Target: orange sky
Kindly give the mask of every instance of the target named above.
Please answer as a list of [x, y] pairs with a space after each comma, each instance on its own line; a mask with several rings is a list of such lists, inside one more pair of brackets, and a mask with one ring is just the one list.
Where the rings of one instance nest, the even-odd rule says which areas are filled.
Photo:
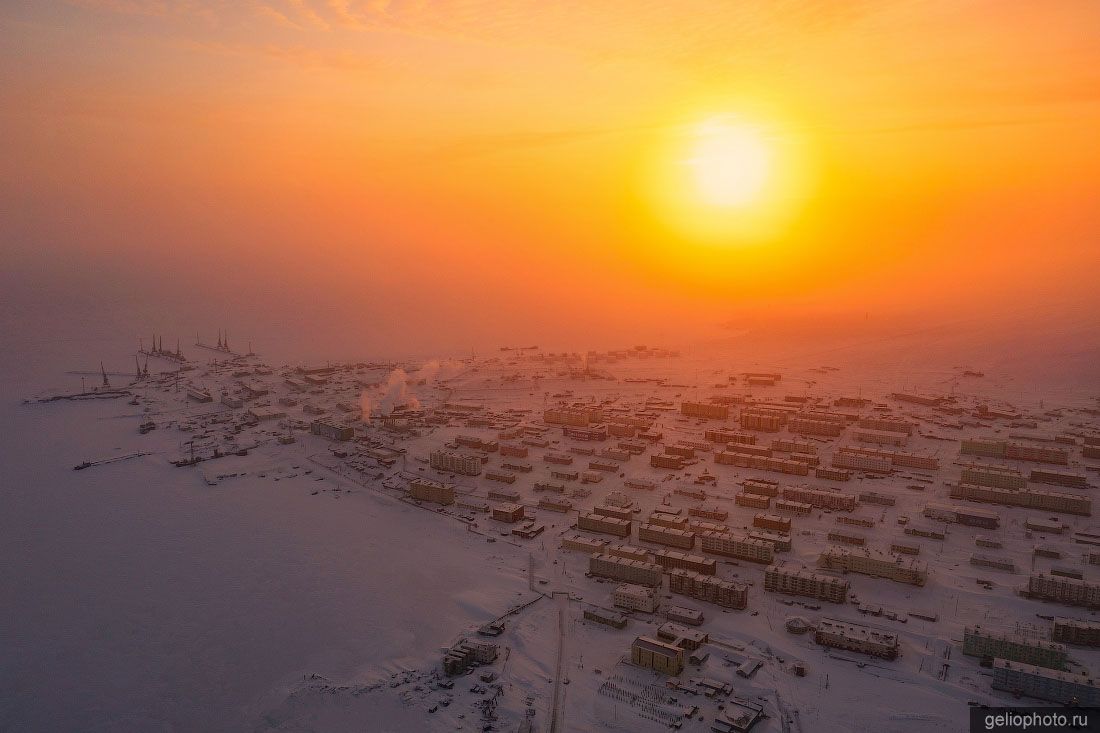
[[[753, 314], [897, 313], [936, 319], [955, 312], [1018, 313], [1024, 304], [1091, 318], [1100, 305], [1093, 283], [1100, 268], [1100, 4], [1093, 2], [661, 2], [650, 0], [523, 2], [396, 0], [81, 0], [43, 1], [0, 6], [0, 192], [8, 210], [0, 224], [9, 276], [84, 281], [95, 272], [120, 291], [169, 280], [159, 295], [232, 300], [238, 294], [297, 302], [327, 299], [391, 324], [392, 333], [447, 327], [514, 341], [527, 329], [563, 334], [580, 326], [601, 333], [665, 333], [689, 322], [711, 326]], [[740, 115], [756, 124], [797, 170], [798, 182], [780, 190], [782, 217], [763, 234], [704, 243], [668, 214], [651, 181], [668, 142], [713, 113]]]

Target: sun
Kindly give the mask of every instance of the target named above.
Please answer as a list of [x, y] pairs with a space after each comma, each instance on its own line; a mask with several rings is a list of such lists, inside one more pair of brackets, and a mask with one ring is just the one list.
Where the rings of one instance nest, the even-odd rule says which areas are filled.
[[664, 248], [681, 256], [690, 256], [684, 247], [698, 246], [723, 250], [765, 247], [783, 241], [808, 199], [812, 175], [811, 152], [802, 127], [794, 125], [780, 110], [746, 103], [744, 111], [729, 107], [679, 115], [678, 120], [656, 128], [639, 180], [645, 192], [644, 205], [649, 211], [641, 216], [655, 226], [651, 234]]
[[697, 126], [690, 156], [684, 161], [691, 171], [691, 178], [701, 203], [717, 207], [737, 207], [750, 205], [759, 200], [768, 180], [772, 164], [772, 155], [767, 143], [756, 128], [734, 120], [715, 118], [706, 121]]

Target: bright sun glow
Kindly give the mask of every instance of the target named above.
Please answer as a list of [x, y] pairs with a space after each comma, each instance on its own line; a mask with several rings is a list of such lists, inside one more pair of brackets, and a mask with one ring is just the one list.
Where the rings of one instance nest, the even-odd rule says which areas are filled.
[[768, 178], [771, 166], [771, 155], [767, 144], [751, 126], [720, 119], [714, 119], [701, 124], [696, 132], [697, 136], [691, 156], [686, 162], [692, 170], [694, 184], [702, 201], [708, 205], [722, 207], [750, 205], [759, 199]]
[[[769, 257], [794, 256], [790, 248], [774, 247], [785, 241], [792, 224], [804, 207], [811, 184], [812, 155], [803, 133], [792, 128], [783, 110], [744, 102], [744, 110], [696, 110], [702, 114], [685, 114], [677, 121], [662, 128], [648, 154], [644, 180], [655, 223], [664, 231], [658, 240], [667, 252], [682, 261], [695, 259], [701, 267], [714, 267], [714, 252], [737, 250], [744, 256], [747, 247]], [[702, 246], [698, 258], [683, 247]]]

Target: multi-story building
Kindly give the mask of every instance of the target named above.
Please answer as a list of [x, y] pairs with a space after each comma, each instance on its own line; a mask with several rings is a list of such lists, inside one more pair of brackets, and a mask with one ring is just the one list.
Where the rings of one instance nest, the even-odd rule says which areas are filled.
[[570, 535], [564, 535], [561, 540], [561, 547], [565, 549], [583, 552], [587, 554], [598, 553], [602, 552], [607, 544], [605, 541], [581, 535], [572, 534]]
[[632, 520], [593, 513], [579, 515], [577, 527], [582, 530], [607, 534], [620, 537], [629, 537], [632, 530]]
[[721, 429], [708, 429], [703, 432], [705, 440], [715, 443], [732, 443], [753, 445], [756, 441], [756, 435]]
[[516, 478], [515, 474], [501, 469], [491, 469], [485, 472], [485, 478], [489, 480], [510, 484], [515, 482]]
[[663, 567], [666, 571], [677, 568], [687, 569], [705, 575], [715, 575], [717, 571], [717, 564], [715, 560], [698, 555], [685, 553], [674, 549], [659, 549], [652, 552], [654, 562]]
[[848, 451], [837, 451], [832, 458], [832, 466], [836, 468], [858, 470], [873, 473], [892, 473], [893, 465], [889, 458]]
[[993, 677], [991, 685], [993, 689], [1005, 691], [1018, 695], [1068, 705], [1087, 707], [1100, 706], [1100, 688], [1094, 680], [1085, 673], [1074, 673], [1050, 669], [1004, 659], [995, 659], [993, 663]]
[[1029, 479], [1031, 482], [1072, 488], [1085, 489], [1090, 488], [1087, 476], [1082, 473], [1074, 473], [1063, 471], [1055, 471], [1048, 469], [1033, 469], [1030, 473]]
[[608, 439], [608, 432], [605, 425], [592, 425], [588, 427], [580, 427], [562, 426], [562, 436], [576, 440], [589, 441], [602, 441]]
[[836, 523], [846, 525], [867, 528], [873, 528], [875, 525], [875, 520], [871, 517], [859, 515], [840, 515], [835, 518]]
[[547, 424], [581, 427], [587, 427], [591, 424], [600, 422], [603, 418], [602, 411], [597, 408], [553, 408], [544, 410], [543, 419]]
[[660, 565], [639, 560], [617, 557], [606, 552], [591, 555], [589, 562], [589, 573], [594, 576], [609, 578], [629, 583], [654, 587], [658, 587], [662, 584], [663, 570]]
[[1004, 659], [1052, 669], [1064, 669], [1067, 661], [1066, 647], [1062, 644], [1013, 633], [988, 631], [979, 626], [967, 626], [964, 630], [964, 634], [962, 650], [965, 655], [972, 656]]
[[613, 593], [613, 603], [616, 607], [652, 613], [657, 609], [659, 601], [658, 596], [653, 588], [625, 583], [616, 587]]
[[783, 418], [778, 415], [746, 410], [742, 410], [740, 417], [740, 426], [746, 430], [756, 430], [764, 432], [777, 432], [782, 428], [783, 422]]
[[940, 521], [990, 529], [995, 529], [999, 526], [1000, 516], [994, 512], [964, 507], [930, 502], [925, 507], [922, 512], [923, 516]]
[[913, 557], [898, 557], [868, 548], [840, 547], [829, 547], [819, 557], [818, 564], [821, 568], [853, 572], [919, 586], [923, 586], [927, 579], [927, 564]]
[[824, 618], [818, 621], [815, 633], [815, 642], [823, 646], [851, 651], [891, 660], [897, 658], [899, 647], [897, 634], [875, 629], [864, 625]]
[[751, 493], [746, 491], [735, 495], [735, 504], [739, 506], [762, 509], [766, 509], [770, 508], [770, 497]]
[[985, 486], [962, 482], [950, 487], [950, 498], [1028, 508], [1051, 512], [1087, 516], [1091, 516], [1091, 498], [1082, 495], [1059, 492], [1030, 489], [1014, 490], [996, 487]]
[[1052, 637], [1054, 641], [1083, 646], [1100, 646], [1100, 622], [1062, 617], [1057, 617], [1053, 620]]
[[906, 441], [906, 436], [900, 433], [866, 429], [854, 430], [854, 438], [860, 442], [882, 445], [902, 446]]
[[841, 435], [845, 424], [829, 420], [817, 419], [806, 417], [791, 417], [788, 422], [788, 429], [793, 433], [807, 435], [815, 435], [829, 437], [836, 437]]
[[501, 443], [499, 446], [499, 451], [502, 456], [507, 456], [519, 458], [527, 458], [529, 454], [529, 449], [527, 446], [508, 443]]
[[859, 502], [865, 504], [872, 504], [884, 506], [892, 506], [896, 505], [896, 497], [873, 491], [862, 491], [857, 496]]
[[967, 483], [976, 485], [1008, 489], [1026, 489], [1026, 480], [1020, 471], [1009, 467], [984, 464], [964, 464], [961, 469], [960, 483]]
[[856, 506], [856, 495], [834, 491], [819, 490], [802, 487], [784, 487], [782, 491], [783, 498], [809, 504], [819, 508], [843, 511], [853, 511]]
[[742, 609], [747, 607], [748, 584], [722, 580], [714, 576], [700, 574], [684, 569], [674, 569], [669, 572], [670, 591], [674, 594], [682, 595], [716, 604], [727, 608]]
[[821, 466], [815, 468], [815, 477], [835, 481], [848, 481], [852, 478], [850, 471], [838, 468], [832, 468]]
[[736, 451], [727, 451], [715, 452], [715, 463], [753, 469], [771, 471], [795, 475], [808, 475], [809, 467], [805, 462], [751, 454], [740, 450]]
[[1014, 560], [1009, 557], [991, 555], [983, 553], [974, 553], [971, 557], [969, 563], [977, 567], [984, 567], [1014, 573], [1016, 572], [1016, 565]]
[[409, 483], [409, 496], [414, 499], [448, 505], [455, 504], [455, 493], [454, 486], [424, 478], [416, 478]]
[[430, 464], [432, 468], [439, 470], [463, 475], [476, 476], [482, 472], [482, 462], [479, 456], [443, 450], [431, 451], [430, 458]]
[[771, 443], [771, 449], [775, 451], [794, 453], [808, 454], [812, 455], [817, 453], [817, 446], [810, 442], [785, 439], [773, 439]]
[[720, 532], [703, 532], [700, 536], [701, 549], [703, 552], [731, 557], [759, 563], [772, 563], [774, 558], [774, 547], [768, 542], [743, 536]]
[[729, 409], [727, 405], [693, 402], [686, 401], [681, 403], [681, 413], [686, 416], [699, 418], [723, 420], [728, 419], [729, 415]]
[[697, 507], [690, 507], [687, 513], [691, 516], [721, 522], [728, 520], [729, 513], [727, 510], [714, 506], [701, 506]]
[[1032, 597], [1055, 601], [1069, 605], [1093, 608], [1100, 608], [1100, 584], [1077, 579], [1058, 576], [1046, 573], [1035, 573], [1030, 576], [1027, 593]]
[[609, 543], [604, 550], [605, 553], [617, 557], [634, 560], [648, 561], [650, 552], [647, 548], [625, 543]]
[[784, 517], [772, 514], [767, 514], [761, 513], [755, 515], [753, 519], [753, 526], [764, 529], [787, 533], [791, 532], [791, 521], [789, 517]]
[[838, 454], [860, 455], [864, 456], [887, 459], [893, 467], [900, 467], [917, 468], [931, 470], [938, 470], [941, 462], [935, 457], [888, 449], [848, 446], [842, 446], [836, 450]]
[[497, 521], [509, 523], [515, 523], [525, 518], [524, 508], [521, 504], [507, 503], [495, 505], [492, 509], [491, 518]]
[[665, 453], [660, 454], [654, 454], [650, 456], [650, 463], [652, 467], [662, 468], [676, 470], [681, 470], [684, 466], [684, 457]]
[[776, 511], [784, 512], [800, 516], [805, 516], [811, 514], [813, 506], [808, 503], [784, 499], [777, 499], [775, 506]]
[[861, 418], [858, 422], [858, 427], [875, 430], [902, 433], [908, 435], [912, 435], [915, 428], [914, 424], [906, 421], [894, 418], [872, 418]]
[[836, 542], [841, 544], [861, 547], [866, 545], [866, 536], [848, 531], [833, 530], [827, 533], [827, 539], [831, 542]]
[[538, 503], [538, 508], [561, 513], [566, 513], [572, 510], [573, 506], [572, 502], [568, 499], [563, 497], [542, 497]]
[[674, 645], [649, 636], [639, 636], [633, 642], [631, 648], [631, 661], [634, 665], [656, 671], [673, 676], [677, 675], [684, 669], [684, 650]]
[[765, 571], [764, 586], [766, 591], [810, 597], [836, 603], [843, 603], [847, 600], [850, 584], [848, 580], [830, 575], [815, 573], [803, 567], [787, 563], [782, 563], [769, 566]]
[[638, 528], [638, 541], [646, 541], [682, 549], [694, 549], [695, 543], [695, 534], [690, 531], [665, 527], [651, 523], [641, 523]]
[[1005, 448], [1005, 458], [1015, 460], [1063, 465], [1068, 465], [1068, 454], [1066, 450], [1050, 446], [1035, 446], [1016, 443], [1008, 443]]
[[690, 519], [686, 516], [681, 516], [679, 508], [675, 510], [675, 513], [668, 511], [666, 506], [666, 511], [658, 510], [654, 510], [650, 515], [647, 523], [661, 527], [683, 530], [689, 530]]

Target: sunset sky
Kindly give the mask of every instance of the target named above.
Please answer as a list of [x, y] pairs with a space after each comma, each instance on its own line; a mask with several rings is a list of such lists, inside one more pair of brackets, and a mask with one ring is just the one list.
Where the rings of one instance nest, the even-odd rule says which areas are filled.
[[[506, 342], [587, 332], [632, 337], [770, 316], [790, 319], [871, 313], [934, 320], [966, 313], [1080, 315], [1100, 310], [1100, 4], [1093, 0], [874, 2], [579, 0], [524, 2], [397, 0], [18, 0], [0, 5], [0, 228], [5, 277], [30, 304], [40, 292], [80, 292], [144, 304], [201, 302], [198, 313], [222, 312], [239, 321], [268, 312], [347, 313], [376, 324], [377, 332], [419, 348], [468, 343], [460, 333]], [[732, 131], [734, 153], [707, 143], [708, 123]], [[712, 203], [732, 186], [738, 202]]]

